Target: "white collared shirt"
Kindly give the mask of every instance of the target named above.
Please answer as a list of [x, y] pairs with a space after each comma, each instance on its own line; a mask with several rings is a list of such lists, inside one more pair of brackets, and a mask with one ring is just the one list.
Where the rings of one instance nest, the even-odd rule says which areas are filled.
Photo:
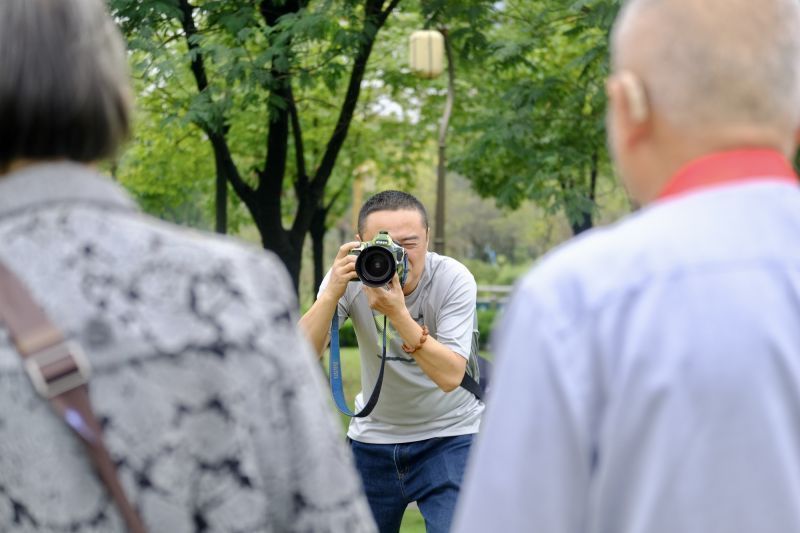
[[652, 205], [611, 228], [595, 230], [557, 250], [520, 282], [498, 334], [497, 367], [483, 427], [467, 475], [454, 530], [458, 532], [625, 533], [784, 533], [800, 531], [800, 190], [791, 184], [750, 183], [706, 190]]

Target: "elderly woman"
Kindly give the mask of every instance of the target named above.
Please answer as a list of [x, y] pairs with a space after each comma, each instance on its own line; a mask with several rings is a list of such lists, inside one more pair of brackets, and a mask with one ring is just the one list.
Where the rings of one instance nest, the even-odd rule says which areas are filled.
[[[290, 281], [276, 257], [225, 239], [188, 231], [143, 215], [122, 189], [96, 172], [91, 164], [113, 154], [129, 132], [131, 92], [123, 43], [101, 0], [1, 0], [0, 5], [0, 262], [14, 273], [65, 336], [82, 344], [92, 368], [90, 397], [122, 485], [146, 527], [152, 531], [372, 531], [374, 525], [338, 426], [327, 404], [311, 353], [295, 326], [295, 301]], [[33, 387], [9, 331], [0, 323], [0, 520], [2, 531], [124, 531], [117, 508], [96, 476], [79, 439]]]

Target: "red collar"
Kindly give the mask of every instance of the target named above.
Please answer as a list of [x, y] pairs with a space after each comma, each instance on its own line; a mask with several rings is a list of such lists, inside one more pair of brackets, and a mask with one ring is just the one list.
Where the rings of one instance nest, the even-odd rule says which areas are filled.
[[668, 198], [707, 188], [756, 181], [768, 181], [798, 184], [798, 178], [785, 156], [776, 150], [768, 149], [744, 149], [713, 153], [694, 160], [682, 167], [670, 180], [659, 195], [658, 199]]

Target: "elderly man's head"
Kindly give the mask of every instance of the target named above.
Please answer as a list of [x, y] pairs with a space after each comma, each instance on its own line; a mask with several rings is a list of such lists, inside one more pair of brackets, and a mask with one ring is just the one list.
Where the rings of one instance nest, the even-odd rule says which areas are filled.
[[612, 40], [612, 76], [609, 82], [610, 110], [610, 140], [620, 171], [634, 199], [641, 202], [650, 202], [673, 168], [688, 159], [716, 150], [745, 147], [774, 147], [789, 155], [795, 148], [795, 134], [800, 124], [800, 2], [793, 0], [629, 0], [615, 24]]

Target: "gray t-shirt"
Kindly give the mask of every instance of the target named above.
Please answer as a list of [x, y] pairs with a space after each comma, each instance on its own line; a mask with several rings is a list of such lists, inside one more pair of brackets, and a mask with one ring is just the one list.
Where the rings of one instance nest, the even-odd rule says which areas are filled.
[[[401, 349], [403, 340], [387, 320], [387, 361], [378, 404], [368, 417], [352, 419], [348, 433], [350, 438], [361, 442], [383, 444], [419, 441], [431, 438], [477, 433], [484, 406], [474, 395], [460, 387], [449, 393], [443, 392], [420, 368], [412, 357]], [[451, 258], [428, 251], [423, 275], [416, 289], [406, 297], [406, 304], [412, 317], [429, 328], [430, 336], [468, 360], [473, 349], [476, 320], [476, 283], [467, 268]], [[338, 305], [340, 326], [349, 317], [353, 322], [360, 350], [362, 391], [355, 397], [356, 410], [362, 409], [375, 384], [380, 367], [382, 348], [383, 315], [371, 309], [359, 282], [351, 282]], [[320, 290], [327, 285], [329, 272]]]

